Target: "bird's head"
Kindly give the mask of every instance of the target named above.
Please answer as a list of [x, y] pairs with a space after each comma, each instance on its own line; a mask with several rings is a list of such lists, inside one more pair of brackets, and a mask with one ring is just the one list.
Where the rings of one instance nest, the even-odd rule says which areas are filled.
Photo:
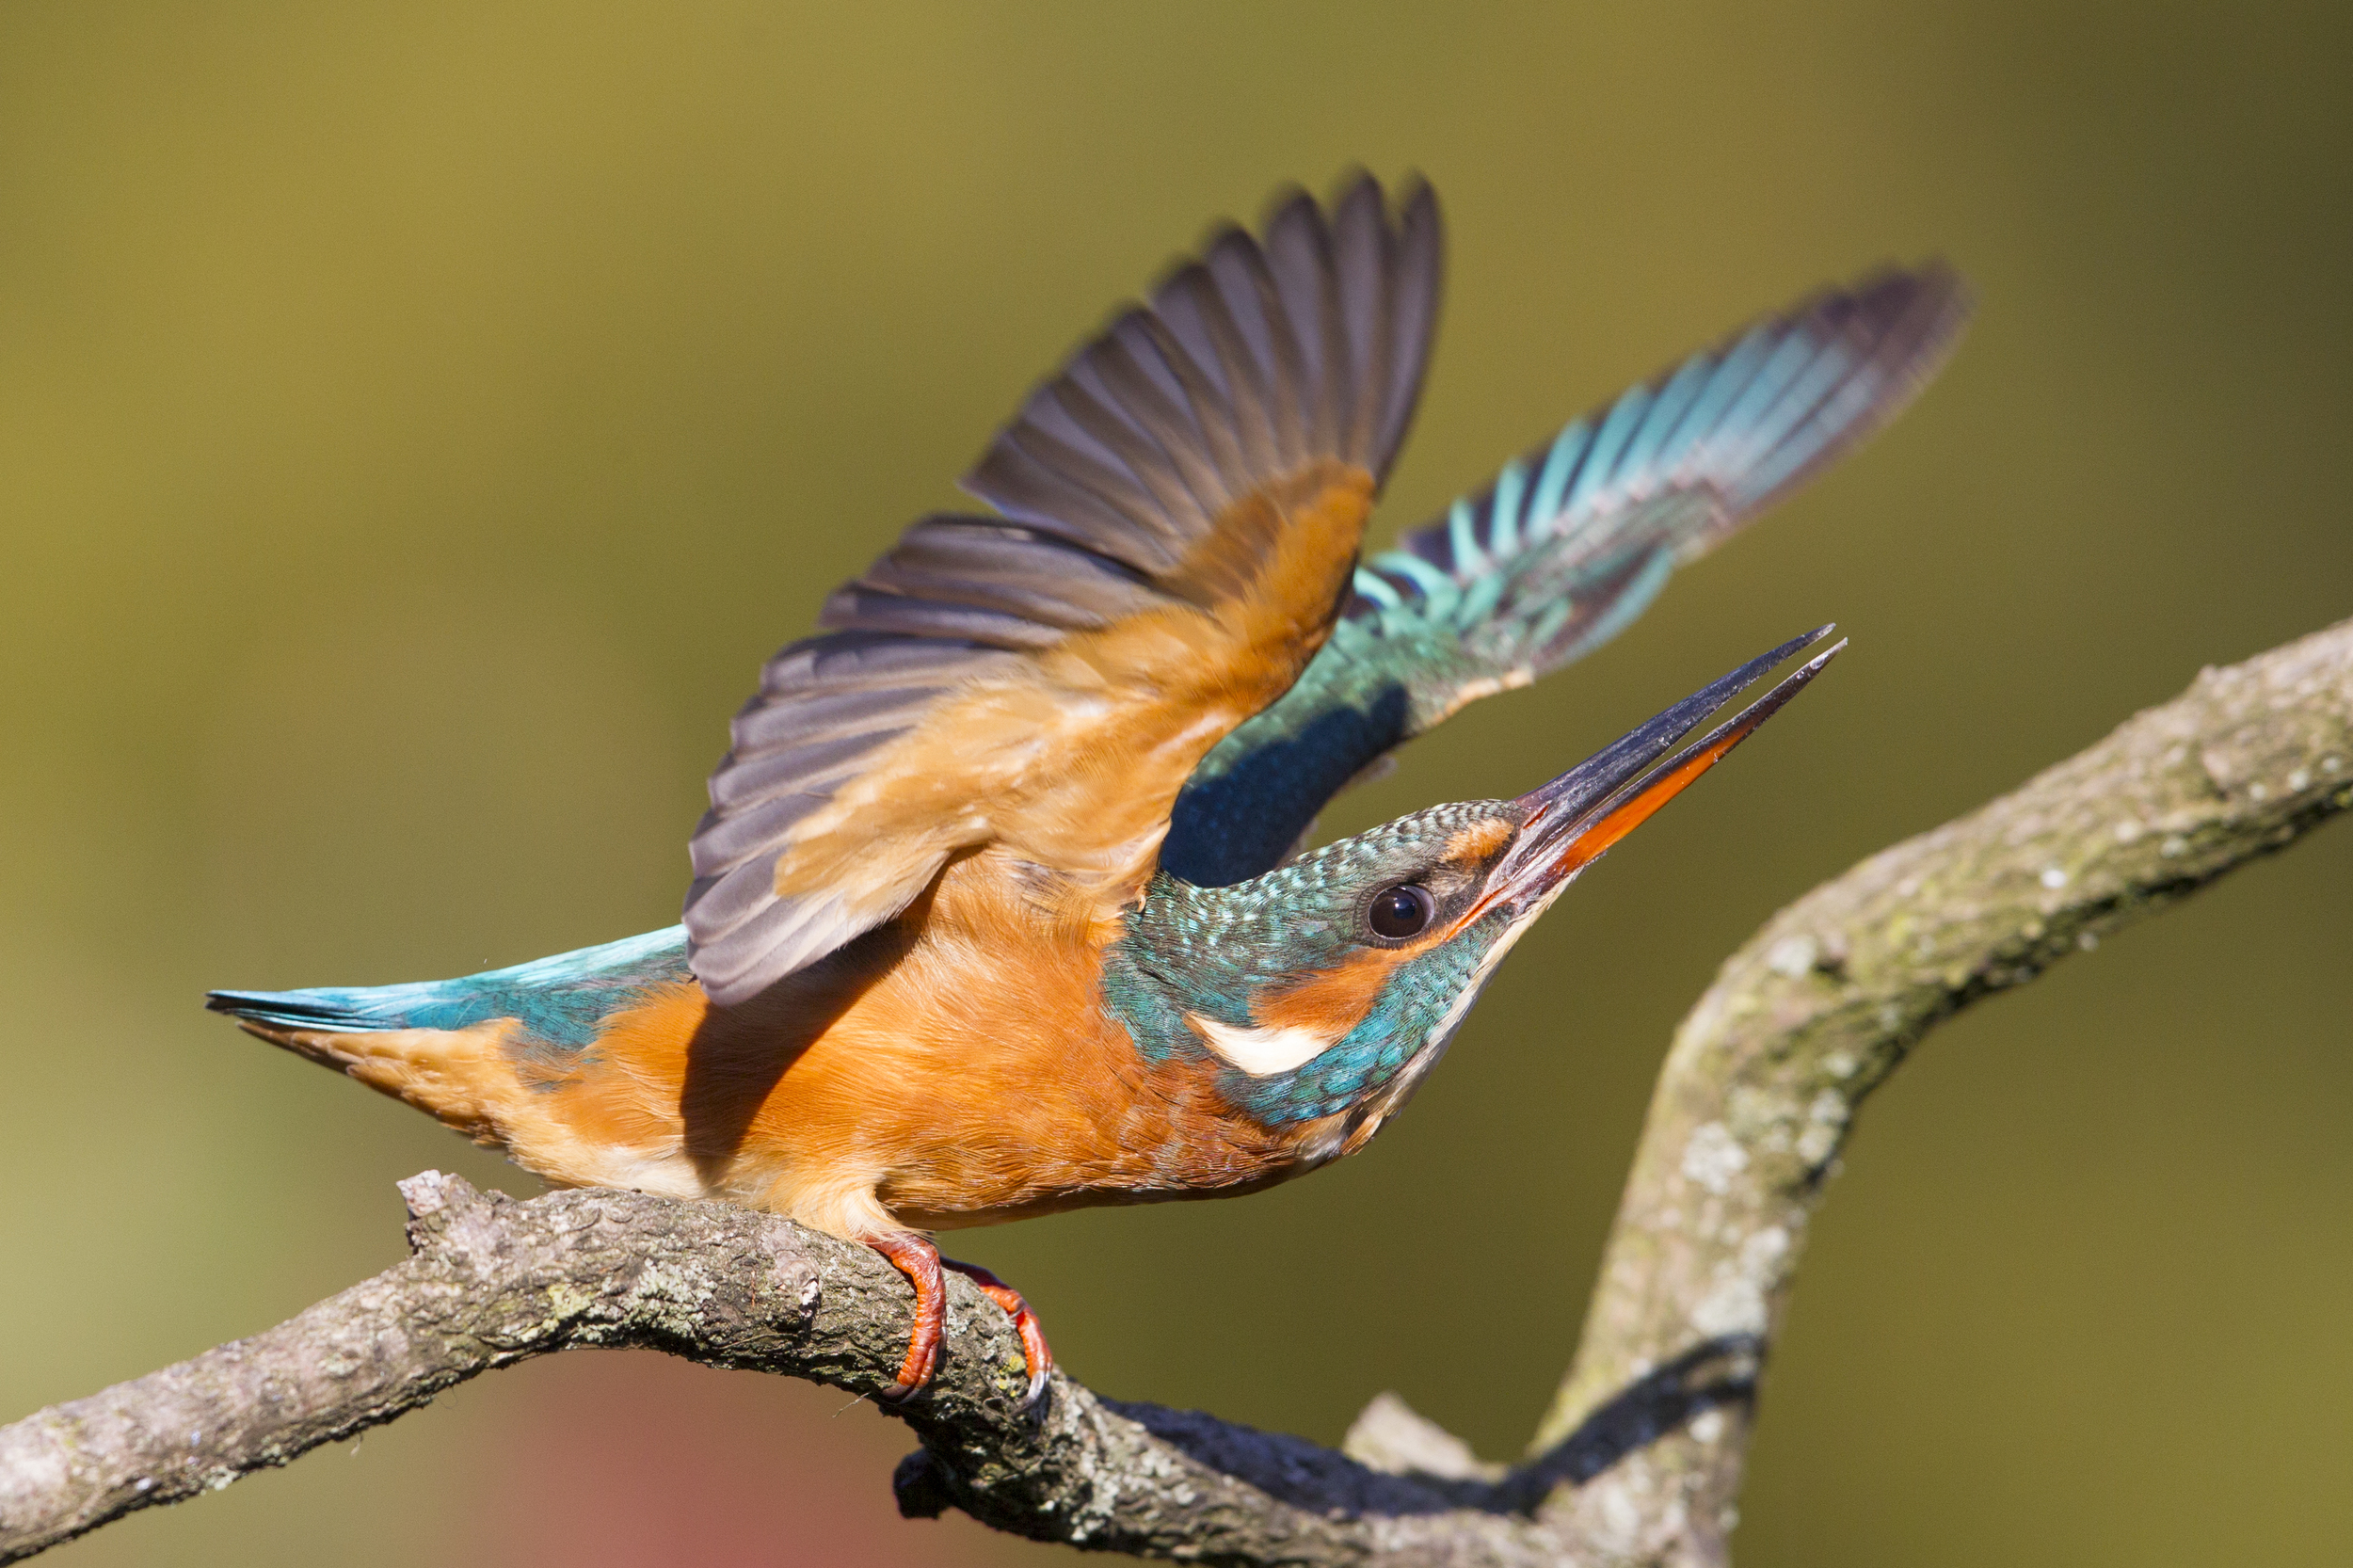
[[1519, 798], [1448, 804], [1421, 811], [1305, 855], [1265, 875], [1223, 888], [1198, 888], [1163, 873], [1156, 878], [1105, 965], [1104, 995], [1148, 1058], [1195, 1060], [1212, 1068], [1229, 1103], [1269, 1127], [1321, 1123], [1321, 1158], [1354, 1147], [1398, 1107], [1441, 1053], [1501, 957], [1581, 871], [1715, 763], [1810, 681], [1844, 644], [1826, 648], [1725, 723], [1677, 753], [1674, 748], [1708, 716], [1773, 668], [1829, 636], [1828, 626], [1757, 658], [1652, 718], [1584, 762]]

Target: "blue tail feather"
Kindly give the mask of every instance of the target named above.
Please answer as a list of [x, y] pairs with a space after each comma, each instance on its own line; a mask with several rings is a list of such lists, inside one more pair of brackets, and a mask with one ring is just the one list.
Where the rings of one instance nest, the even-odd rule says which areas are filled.
[[362, 1032], [408, 1029], [456, 1030], [498, 1018], [517, 1018], [531, 1037], [552, 1046], [575, 1048], [591, 1044], [603, 1018], [633, 1002], [648, 986], [688, 980], [683, 926], [672, 928], [484, 973], [450, 980], [365, 987], [328, 987], [279, 992], [218, 990], [207, 994], [207, 1008], [270, 1027], [334, 1032]]

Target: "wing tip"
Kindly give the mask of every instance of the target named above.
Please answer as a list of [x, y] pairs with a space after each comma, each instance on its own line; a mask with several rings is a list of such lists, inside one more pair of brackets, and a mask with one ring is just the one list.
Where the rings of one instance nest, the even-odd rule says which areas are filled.
[[[1865, 329], [1861, 363], [1876, 379], [1865, 402], [1838, 421], [1814, 450], [1760, 491], [1740, 499], [1729, 522], [1734, 528], [1773, 505], [1887, 426], [1919, 396], [1951, 359], [1974, 314], [1976, 296], [1964, 275], [1945, 256], [1935, 254], [1909, 266], [1883, 264], [1831, 296], [1859, 317]], [[1794, 311], [1783, 319], [1799, 319]]]
[[[1273, 190], [1255, 232], [1226, 218], [1210, 224], [1196, 244], [1164, 263], [1139, 301], [1123, 302], [1033, 387], [1023, 404], [1025, 410], [1072, 377], [1102, 345], [1113, 343], [1142, 315], [1165, 324], [1203, 279], [1238, 268], [1252, 276], [1264, 273], [1278, 235], [1290, 229], [1306, 230], [1328, 253], [1347, 214], [1369, 208], [1378, 217], [1384, 311], [1396, 346], [1377, 384], [1359, 386], [1353, 394], [1369, 405], [1365, 416], [1371, 432], [1370, 467], [1377, 480], [1385, 478], [1404, 438], [1421, 388], [1436, 327], [1443, 275], [1443, 216], [1434, 187], [1421, 172], [1410, 168], [1390, 186], [1358, 164], [1344, 167], [1322, 200], [1294, 181]], [[992, 440], [958, 484], [964, 491], [1016, 518], [1025, 516], [1023, 488], [1007, 484], [999, 449], [1013, 438], [1018, 419]], [[1227, 416], [1253, 417], [1252, 404], [1276, 390], [1281, 371], [1270, 362], [1252, 366], [1269, 384], [1256, 389], [1234, 388], [1215, 354], [1197, 365], [1204, 381], [1234, 404]], [[1255, 307], [1245, 304], [1235, 320], [1255, 341], [1261, 327]], [[1315, 335], [1321, 324], [1294, 322], [1289, 336]], [[1253, 341], [1254, 360], [1278, 355], [1270, 344]], [[1245, 448], [1257, 433], [1238, 431]], [[1173, 345], [1182, 335], [1163, 334]], [[1228, 294], [1229, 306], [1243, 297]]]
[[866, 692], [948, 691], [963, 681], [885, 652], [902, 643], [987, 661], [1032, 656], [1071, 630], [1105, 623], [1133, 597], [1156, 592], [1202, 608], [1225, 557], [1202, 547], [1222, 530], [1257, 551], [1256, 521], [1231, 522], [1237, 501], [1335, 458], [1385, 478], [1417, 401], [1436, 319], [1444, 239], [1435, 189], [1416, 171], [1388, 188], [1367, 170], [1347, 168], [1323, 201], [1293, 184], [1273, 192], [1258, 236], [1227, 222], [1163, 274], [1145, 304], [1122, 306], [1035, 388], [963, 477], [962, 488], [1001, 515], [1007, 534], [1022, 530], [1085, 557], [1085, 595], [1053, 598], [1042, 546], [1022, 561], [1010, 544], [978, 565], [939, 529], [910, 538], [825, 601], [821, 636], [790, 646], [768, 664], [759, 694], [739, 713], [712, 791], [712, 809], [691, 841], [697, 880], [687, 900], [690, 967], [714, 1003], [735, 1006], [899, 911], [937, 866], [909, 886], [901, 872], [853, 887], [777, 893], [776, 857], [799, 808], [780, 798], [829, 799], [848, 758], [792, 751], [795, 695], [838, 686], [852, 719]]

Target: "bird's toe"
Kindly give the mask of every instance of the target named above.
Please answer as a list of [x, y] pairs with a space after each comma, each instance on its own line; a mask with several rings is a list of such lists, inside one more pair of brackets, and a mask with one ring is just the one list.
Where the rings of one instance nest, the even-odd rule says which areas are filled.
[[1028, 1380], [1020, 1409], [1033, 1410], [1042, 1402], [1048, 1386], [1053, 1359], [1038, 1319], [1019, 1293], [989, 1271], [978, 1266], [942, 1258], [942, 1267], [967, 1275], [1007, 1315], [1021, 1342]]

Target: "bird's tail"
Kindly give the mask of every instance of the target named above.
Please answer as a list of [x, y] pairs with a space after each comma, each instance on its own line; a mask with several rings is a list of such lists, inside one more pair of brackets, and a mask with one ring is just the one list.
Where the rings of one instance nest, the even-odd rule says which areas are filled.
[[218, 990], [207, 993], [207, 1010], [228, 1014], [243, 1022], [277, 1031], [354, 1032], [402, 1031], [421, 1026], [411, 1022], [412, 1016], [432, 1011], [437, 992], [455, 983], [441, 982], [359, 988], [318, 988], [280, 992]]
[[688, 981], [682, 927], [503, 969], [452, 980], [365, 987], [329, 987], [278, 992], [220, 990], [208, 993], [206, 1007], [234, 1016], [248, 1032], [409, 1103], [487, 1144], [506, 1146], [519, 1121], [545, 1116], [531, 1102], [573, 1070], [609, 1016], [636, 1002], [654, 987]]

